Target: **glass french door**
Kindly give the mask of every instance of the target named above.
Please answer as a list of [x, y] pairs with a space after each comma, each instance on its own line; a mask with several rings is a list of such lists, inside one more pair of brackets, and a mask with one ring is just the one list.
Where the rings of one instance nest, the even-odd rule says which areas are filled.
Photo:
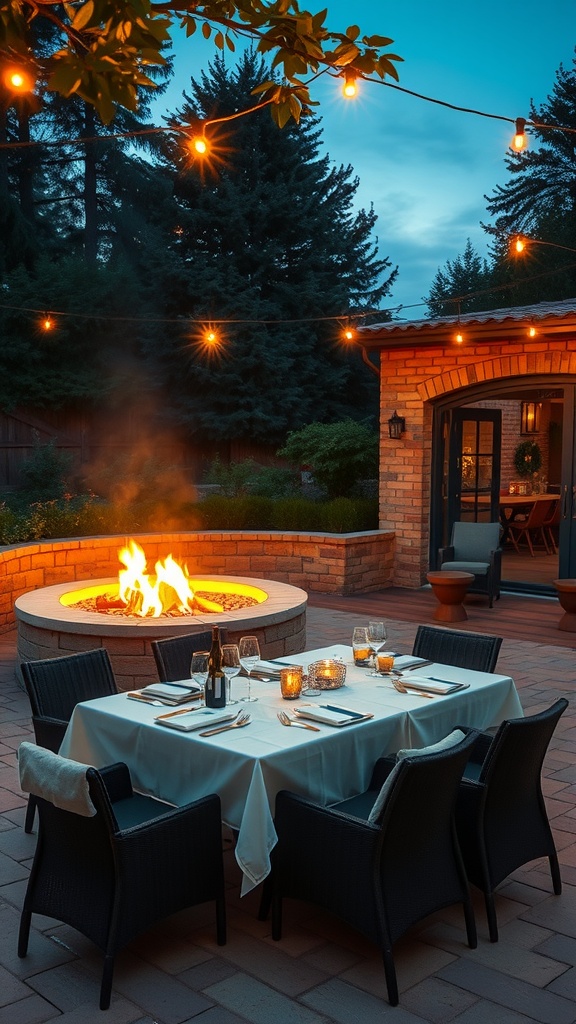
[[559, 531], [559, 579], [576, 578], [576, 387], [564, 387], [564, 408], [562, 438], [562, 462], [561, 505]]
[[442, 510], [434, 531], [436, 547], [449, 543], [453, 522], [458, 521], [498, 521], [499, 508], [501, 428], [501, 414], [499, 410], [473, 409], [450, 409], [442, 413]]

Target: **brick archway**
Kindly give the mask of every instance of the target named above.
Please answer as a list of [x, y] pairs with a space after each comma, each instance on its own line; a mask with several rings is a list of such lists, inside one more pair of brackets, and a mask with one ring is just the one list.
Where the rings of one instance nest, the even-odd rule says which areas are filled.
[[460, 365], [446, 369], [420, 383], [417, 390], [423, 401], [428, 401], [470, 387], [487, 384], [491, 381], [546, 375], [553, 377], [576, 378], [576, 351], [546, 350], [536, 356], [536, 352], [523, 352], [508, 356], [502, 355], [471, 363], [464, 366]]

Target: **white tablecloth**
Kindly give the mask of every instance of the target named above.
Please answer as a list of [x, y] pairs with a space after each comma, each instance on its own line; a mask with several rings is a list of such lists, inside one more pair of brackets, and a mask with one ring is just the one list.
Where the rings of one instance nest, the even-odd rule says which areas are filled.
[[[276, 717], [279, 710], [291, 711], [291, 702], [282, 700], [278, 682], [252, 682], [252, 692], [259, 700], [237, 706], [250, 712], [252, 720], [247, 727], [207, 738], [170, 729], [153, 722], [165, 709], [138, 703], [121, 694], [79, 704], [75, 709], [59, 753], [98, 768], [122, 760], [130, 767], [134, 788], [177, 805], [217, 792], [221, 798], [223, 821], [239, 832], [235, 855], [244, 875], [242, 893], [246, 893], [266, 877], [270, 869], [269, 854], [276, 841], [273, 817], [276, 793], [284, 787], [328, 805], [364, 791], [369, 784], [372, 768], [378, 757], [406, 746], [424, 746], [445, 736], [455, 725], [466, 724], [482, 729], [523, 713], [512, 678], [437, 665], [425, 667], [416, 674], [469, 683], [469, 688], [448, 696], [438, 696], [432, 700], [398, 693], [386, 679], [370, 676], [367, 669], [353, 666], [351, 649], [342, 644], [290, 657], [290, 663], [306, 665], [323, 657], [341, 657], [347, 664], [346, 685], [316, 697], [304, 697], [294, 703], [334, 704], [375, 715], [373, 719], [341, 728], [319, 724], [320, 732], [281, 726]], [[246, 694], [247, 681], [239, 676], [232, 683], [234, 697]]]

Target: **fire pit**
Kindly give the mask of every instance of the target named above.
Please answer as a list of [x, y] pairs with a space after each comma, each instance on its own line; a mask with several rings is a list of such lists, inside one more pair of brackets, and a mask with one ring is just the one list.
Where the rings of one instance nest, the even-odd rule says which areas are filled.
[[[152, 640], [206, 630], [214, 623], [226, 626], [231, 643], [247, 633], [257, 635], [263, 658], [280, 657], [301, 651], [305, 646], [305, 622], [307, 594], [299, 588], [275, 581], [231, 576], [206, 576], [191, 578], [185, 574], [194, 598], [174, 597], [175, 587], [162, 581], [163, 589], [169, 588], [168, 607], [153, 615], [140, 598], [142, 584], [136, 585], [136, 598], [130, 597], [128, 601], [119, 600], [123, 583], [117, 579], [83, 580], [38, 589], [22, 595], [15, 602], [19, 660], [26, 661], [60, 656], [103, 646], [108, 650], [118, 685], [124, 690], [156, 680], [157, 676], [151, 646]], [[155, 584], [158, 578], [155, 574], [148, 580]], [[130, 603], [138, 606], [138, 611], [130, 610]], [[191, 602], [197, 605], [192, 611]]]

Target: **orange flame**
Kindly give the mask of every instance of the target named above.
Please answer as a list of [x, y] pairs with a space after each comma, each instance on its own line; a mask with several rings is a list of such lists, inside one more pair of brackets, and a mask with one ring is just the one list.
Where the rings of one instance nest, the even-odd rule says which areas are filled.
[[218, 613], [224, 611], [221, 605], [196, 596], [192, 588], [186, 567], [181, 567], [170, 554], [162, 561], [157, 561], [155, 565], [155, 575], [148, 574], [146, 557], [144, 551], [134, 540], [130, 540], [128, 546], [119, 550], [119, 559], [126, 567], [118, 573], [120, 599], [125, 602], [129, 613], [143, 617], [157, 617], [172, 611], [182, 614], [191, 614], [194, 604], [202, 606], [200, 610]]

